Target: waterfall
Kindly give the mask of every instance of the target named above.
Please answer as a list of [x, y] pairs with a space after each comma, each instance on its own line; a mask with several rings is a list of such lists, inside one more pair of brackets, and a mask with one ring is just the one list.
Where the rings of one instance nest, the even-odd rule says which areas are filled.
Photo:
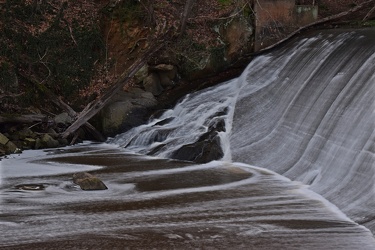
[[166, 158], [170, 157], [175, 150], [184, 145], [196, 142], [201, 136], [208, 132], [210, 128], [219, 126], [221, 124], [226, 128], [219, 132], [226, 158], [229, 154], [229, 145], [222, 142], [228, 142], [227, 135], [230, 127], [234, 104], [240, 88], [238, 79], [234, 79], [216, 87], [212, 87], [203, 91], [187, 95], [172, 109], [166, 111], [159, 117], [153, 119], [147, 124], [134, 128], [123, 134], [118, 135], [109, 142], [117, 144], [134, 152], [142, 154], [149, 154]]
[[375, 60], [375, 29], [354, 32], [330, 31], [328, 35], [324, 33], [316, 34], [313, 38], [304, 39], [290, 50], [280, 50], [271, 54], [272, 58], [262, 72], [246, 71], [248, 84], [243, 86], [237, 100], [230, 142], [233, 160], [251, 164], [270, 169], [291, 179], [310, 185], [310, 189], [322, 195], [359, 223], [364, 223], [374, 231], [375, 226], [373, 220], [375, 212], [370, 212], [375, 205]]
[[257, 57], [251, 62], [240, 77], [211, 88], [188, 95], [172, 109], [168, 110], [160, 117], [152, 119], [150, 123], [133, 129], [117, 136], [110, 141], [134, 152], [168, 158], [181, 146], [195, 142], [212, 128], [221, 123], [226, 127], [218, 132], [224, 153], [223, 160], [241, 162], [272, 170], [290, 179], [304, 183], [312, 190], [322, 195], [357, 222], [365, 225], [373, 231], [375, 230], [375, 180], [375, 29], [365, 29], [356, 31], [338, 30], [321, 31], [292, 41], [278, 49]]

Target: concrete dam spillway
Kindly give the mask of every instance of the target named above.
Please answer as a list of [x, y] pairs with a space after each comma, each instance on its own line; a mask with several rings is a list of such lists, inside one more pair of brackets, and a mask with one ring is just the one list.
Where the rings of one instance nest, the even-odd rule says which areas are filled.
[[321, 33], [298, 42], [286, 53], [282, 50], [260, 59], [266, 67], [261, 67], [256, 71], [249, 72], [246, 76], [248, 84], [243, 87], [237, 99], [230, 142], [233, 160], [243, 162], [270, 169], [286, 177], [310, 185], [310, 189], [320, 194], [336, 205], [352, 219], [375, 232], [375, 137], [375, 31], [371, 30], [350, 32], [333, 31], [328, 34]]
[[[0, 249], [229, 249], [306, 250], [325, 249], [336, 250], [375, 250], [375, 28], [356, 30], [329, 30], [315, 31], [296, 38], [276, 49], [255, 57], [239, 77], [210, 88], [189, 94], [172, 108], [145, 124], [118, 135], [104, 143], [88, 143], [57, 149], [27, 151], [0, 161]], [[221, 150], [220, 159], [201, 164], [175, 160], [188, 147], [187, 154], [215, 148], [214, 144], [201, 143], [202, 137], [217, 144]], [[108, 189], [101, 191], [83, 191], [72, 182], [72, 172], [89, 171], [102, 179]], [[25, 187], [43, 187], [35, 191], [24, 190]], [[191, 150], [198, 140], [200, 146]]]
[[352, 219], [375, 232], [375, 151], [375, 29], [365, 29], [356, 31], [340, 30], [319, 31], [303, 38], [299, 38], [278, 49], [257, 57], [251, 62], [241, 76], [218, 86], [189, 95], [172, 110], [168, 110], [159, 118], [115, 138], [113, 142], [119, 144], [139, 153], [170, 157], [176, 149], [182, 145], [192, 143], [209, 129], [216, 122], [225, 120], [226, 131], [219, 132], [225, 160], [244, 163], [272, 170], [292, 180], [302, 182], [337, 206]]

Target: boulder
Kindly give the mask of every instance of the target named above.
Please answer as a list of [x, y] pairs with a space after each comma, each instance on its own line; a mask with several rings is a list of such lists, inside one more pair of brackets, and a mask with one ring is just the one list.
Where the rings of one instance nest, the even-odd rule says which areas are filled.
[[211, 131], [213, 132], [208, 132], [202, 136], [197, 142], [185, 145], [175, 151], [171, 156], [171, 158], [179, 160], [192, 161], [198, 163], [205, 163], [209, 162], [213, 160], [217, 160], [221, 159], [224, 155], [223, 151], [220, 144], [220, 139], [216, 131]]
[[5, 145], [5, 150], [6, 154], [10, 154], [19, 153], [22, 151], [16, 146], [16, 144], [11, 141], [7, 141], [9, 142]]
[[28, 138], [28, 137], [24, 139], [24, 145], [23, 149], [30, 149], [35, 148], [36, 143], [36, 139], [32, 138]]
[[150, 68], [151, 71], [157, 73], [160, 83], [163, 88], [167, 88], [174, 85], [175, 82], [174, 81], [177, 76], [177, 67], [173, 65], [167, 64], [158, 64], [158, 65], [151, 67]]
[[68, 115], [69, 114], [65, 112], [55, 116], [54, 119], [54, 120], [57, 125], [61, 124], [59, 125], [65, 125], [65, 126], [72, 123], [73, 121], [73, 119]]
[[17, 132], [17, 133], [19, 140], [23, 140], [28, 137], [31, 138], [36, 138], [36, 136], [34, 132], [29, 128], [25, 128], [21, 130]]
[[75, 184], [79, 185], [81, 189], [86, 191], [91, 190], [104, 190], [108, 189], [104, 183], [97, 177], [93, 175], [86, 172], [82, 172], [80, 173], [75, 173], [73, 176], [73, 181]]
[[154, 96], [158, 96], [159, 95], [163, 92], [163, 88], [160, 82], [160, 80], [157, 74], [156, 73], [152, 73], [146, 77], [143, 82], [144, 89], [149, 92], [151, 92]]
[[135, 75], [136, 84], [137, 83], [143, 82], [144, 79], [148, 76], [148, 72], [149, 70], [147, 65], [144, 65]]
[[48, 134], [54, 138], [56, 138], [60, 135], [52, 128], [49, 128], [47, 132]]
[[49, 134], [45, 134], [40, 138], [41, 142], [41, 146], [47, 148], [54, 148], [59, 147], [59, 142], [51, 137]]
[[113, 136], [119, 133], [124, 132], [131, 128], [145, 123], [148, 119], [148, 115], [152, 109], [154, 107], [158, 104], [153, 94], [149, 92], [143, 90], [139, 88], [133, 88], [127, 92], [123, 91], [119, 93], [114, 97], [112, 102], [102, 109], [96, 118], [98, 123], [97, 127], [100, 127], [103, 134], [107, 136]]
[[0, 134], [0, 143], [1, 145], [5, 145], [9, 142], [9, 138], [4, 135], [1, 133]]
[[34, 149], [39, 149], [43, 148], [43, 146], [40, 138], [37, 138], [35, 141]]

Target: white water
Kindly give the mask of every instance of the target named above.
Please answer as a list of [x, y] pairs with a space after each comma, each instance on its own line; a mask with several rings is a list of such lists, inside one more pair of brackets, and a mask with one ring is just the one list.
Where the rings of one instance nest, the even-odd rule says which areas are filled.
[[[375, 33], [374, 29], [365, 36], [360, 32], [347, 32], [326, 36], [322, 35], [317, 39], [308, 39], [294, 49], [295, 53], [287, 53], [287, 57], [282, 53], [275, 54], [265, 69], [275, 68], [275, 74], [272, 78], [260, 72], [247, 72], [248, 85], [244, 86], [237, 101], [230, 142], [233, 155], [233, 159], [270, 169], [292, 179], [311, 185], [310, 189], [322, 195], [337, 206], [354, 220], [365, 225], [374, 232], [375, 203]], [[262, 87], [254, 91], [253, 83], [261, 83]]]
[[[158, 119], [116, 137], [112, 142], [139, 153], [146, 154], [152, 152], [155, 147], [163, 145], [162, 149], [152, 154], [162, 157], [167, 157], [181, 145], [192, 143], [208, 129], [210, 123], [224, 119], [227, 132], [221, 132], [221, 140], [225, 155], [223, 160], [242, 162], [272, 170], [289, 178], [310, 185], [310, 189], [322, 195], [337, 206], [354, 220], [367, 226], [374, 232], [375, 228], [375, 168], [374, 164], [375, 138], [375, 30], [364, 31], [335, 31], [323, 32], [297, 41], [279, 50], [255, 58], [240, 77], [206, 90], [187, 96], [173, 109], [166, 112]], [[171, 120], [163, 125], [158, 125], [158, 121]], [[214, 115], [225, 110], [225, 114], [213, 118]]]

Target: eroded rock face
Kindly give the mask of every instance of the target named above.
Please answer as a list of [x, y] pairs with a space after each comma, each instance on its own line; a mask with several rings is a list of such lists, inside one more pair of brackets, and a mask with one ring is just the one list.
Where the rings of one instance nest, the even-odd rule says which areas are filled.
[[73, 176], [73, 182], [78, 185], [79, 185], [81, 189], [86, 191], [91, 190], [104, 190], [108, 189], [106, 185], [97, 177], [93, 175], [86, 172], [82, 172], [80, 173], [75, 173]]

